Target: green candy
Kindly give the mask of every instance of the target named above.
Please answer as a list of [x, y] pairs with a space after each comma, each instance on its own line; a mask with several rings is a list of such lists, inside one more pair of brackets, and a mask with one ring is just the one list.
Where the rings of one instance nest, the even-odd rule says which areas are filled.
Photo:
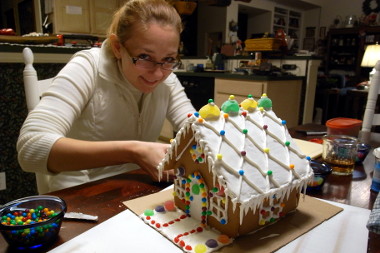
[[233, 115], [237, 115], [239, 111], [239, 105], [236, 100], [227, 100], [222, 104], [221, 108], [223, 112]]
[[199, 185], [198, 184], [194, 184], [192, 187], [192, 193], [195, 195], [199, 195], [200, 191]]
[[147, 216], [153, 216], [154, 215], [154, 211], [150, 209], [146, 209], [144, 212], [144, 215]]
[[258, 106], [261, 107], [266, 108], [270, 108], [272, 107], [272, 103], [271, 99], [270, 99], [266, 96], [262, 96], [258, 101]]

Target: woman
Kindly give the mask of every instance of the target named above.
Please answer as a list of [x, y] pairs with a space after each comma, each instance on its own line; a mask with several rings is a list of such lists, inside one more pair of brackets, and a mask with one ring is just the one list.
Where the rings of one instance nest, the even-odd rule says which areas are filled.
[[25, 171], [36, 172], [39, 193], [53, 191], [125, 172], [140, 167], [144, 169], [153, 179], [157, 180], [156, 166], [164, 156], [169, 145], [155, 142], [159, 135], [165, 118], [168, 118], [176, 130], [185, 122], [187, 113], [195, 111], [178, 79], [172, 72], [180, 64], [177, 56], [182, 26], [180, 17], [172, 6], [163, 0], [132, 0], [127, 2], [114, 16], [107, 38], [100, 49], [95, 48], [78, 52], [60, 72], [35, 109], [28, 116], [21, 130], [17, 145], [19, 163]]

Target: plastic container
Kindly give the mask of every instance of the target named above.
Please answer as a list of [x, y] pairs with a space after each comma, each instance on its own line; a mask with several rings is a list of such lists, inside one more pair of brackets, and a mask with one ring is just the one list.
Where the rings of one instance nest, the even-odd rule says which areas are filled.
[[57, 239], [61, 226], [62, 221], [67, 208], [65, 201], [55, 196], [41, 195], [22, 198], [8, 203], [0, 208], [0, 230], [3, 236], [12, 249], [27, 251], [48, 247]]
[[373, 152], [373, 153], [375, 157], [375, 163], [373, 175], [372, 179], [371, 190], [375, 192], [379, 192], [380, 190], [380, 148], [376, 148]]
[[327, 130], [327, 134], [332, 135], [346, 135], [354, 137], [358, 137], [358, 134], [360, 129], [362, 125], [362, 120], [347, 118], [340, 117], [338, 118], [333, 118], [329, 120], [326, 122]]

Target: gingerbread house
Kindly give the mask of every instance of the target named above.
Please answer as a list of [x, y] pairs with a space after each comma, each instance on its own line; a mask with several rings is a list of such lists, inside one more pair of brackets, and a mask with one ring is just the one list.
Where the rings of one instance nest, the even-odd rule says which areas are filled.
[[305, 190], [313, 175], [309, 157], [305, 156], [297, 146], [288, 132], [285, 121], [278, 118], [272, 110], [272, 101], [264, 94], [261, 99], [257, 101], [250, 96], [239, 105], [232, 95], [220, 108], [211, 101], [197, 112], [188, 116], [188, 121], [180, 130], [172, 141], [171, 146], [165, 158], [158, 167], [161, 174], [165, 170], [175, 169], [176, 173], [174, 184], [174, 198], [176, 206], [205, 226], [209, 226], [231, 237], [235, 237], [255, 231], [276, 221], [290, 212], [296, 210], [302, 190]]

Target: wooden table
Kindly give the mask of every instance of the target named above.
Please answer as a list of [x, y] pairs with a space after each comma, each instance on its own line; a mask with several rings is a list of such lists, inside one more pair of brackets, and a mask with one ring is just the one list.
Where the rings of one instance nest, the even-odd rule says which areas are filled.
[[[64, 220], [58, 239], [50, 248], [53, 248], [66, 242], [78, 235], [90, 229], [117, 214], [127, 209], [122, 202], [160, 191], [171, 184], [165, 183], [156, 183], [152, 182], [148, 175], [140, 169], [138, 170], [93, 182], [78, 186], [50, 193], [50, 195], [61, 197], [66, 201], [69, 212], [81, 212], [87, 214], [97, 215], [100, 219], [96, 222], [76, 221]], [[310, 195], [321, 198], [367, 209], [371, 209], [377, 194], [370, 191], [371, 175], [367, 175], [365, 179], [355, 180], [348, 176], [340, 176], [330, 175], [322, 191]], [[380, 252], [380, 235], [369, 233], [368, 250], [369, 253]], [[294, 130], [301, 128], [297, 128], [290, 131], [293, 137], [304, 139], [320, 138], [322, 136], [307, 136]], [[0, 236], [0, 252], [15, 252], [8, 247], [2, 236]], [[307, 126], [302, 126], [301, 129], [314, 127], [313, 130], [321, 130], [321, 127]], [[357, 166], [355, 170], [365, 172], [363, 166]]]

